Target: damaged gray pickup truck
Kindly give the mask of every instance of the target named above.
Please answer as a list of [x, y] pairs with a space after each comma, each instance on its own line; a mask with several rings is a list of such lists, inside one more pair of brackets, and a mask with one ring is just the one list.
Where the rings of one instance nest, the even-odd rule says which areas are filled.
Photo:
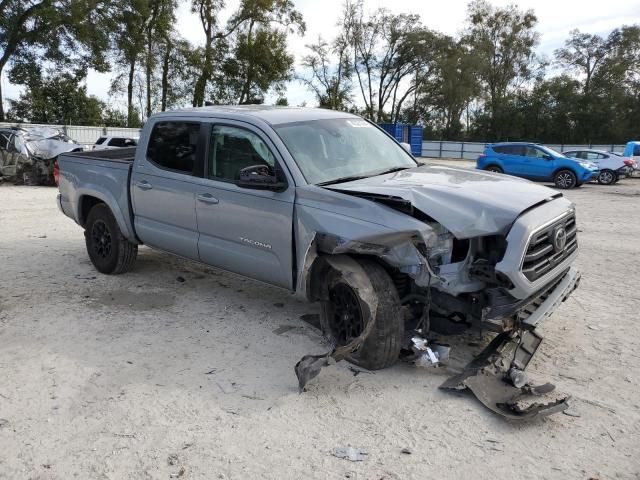
[[524, 407], [520, 397], [548, 393], [553, 385], [532, 386], [526, 379], [524, 370], [542, 339], [535, 330], [578, 285], [580, 275], [572, 265], [577, 255], [577, 231], [574, 205], [554, 190], [503, 174], [419, 164], [401, 145], [374, 124], [351, 114], [319, 109], [249, 106], [197, 108], [154, 115], [146, 122], [137, 148], [60, 155], [59, 208], [84, 228], [87, 252], [94, 266], [102, 273], [117, 274], [131, 269], [142, 244], [284, 288], [321, 303], [321, 328], [333, 347], [327, 354], [305, 356], [296, 366], [300, 389], [328, 363], [345, 359], [371, 370], [392, 366], [403, 352], [436, 356], [429, 346], [435, 335], [473, 329], [498, 333], [481, 355], [442, 387], [471, 390], [489, 408], [511, 418], [525, 418], [566, 409], [567, 399]]

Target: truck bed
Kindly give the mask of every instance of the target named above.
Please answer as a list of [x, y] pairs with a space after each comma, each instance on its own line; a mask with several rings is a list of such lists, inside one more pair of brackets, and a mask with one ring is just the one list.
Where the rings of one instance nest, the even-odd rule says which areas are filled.
[[136, 147], [61, 154], [58, 158], [60, 173], [59, 192], [59, 204], [62, 211], [68, 216], [74, 219], [78, 224], [83, 225], [91, 205], [97, 201], [106, 203], [111, 210], [124, 236], [134, 242], [136, 241], [133, 223], [133, 216], [130, 197], [130, 181], [131, 171], [136, 151]]
[[132, 163], [135, 157], [136, 147], [126, 147], [128, 148], [123, 148], [100, 150], [81, 152], [66, 154], [65, 155], [72, 158], [77, 157], [88, 160], [110, 161]]

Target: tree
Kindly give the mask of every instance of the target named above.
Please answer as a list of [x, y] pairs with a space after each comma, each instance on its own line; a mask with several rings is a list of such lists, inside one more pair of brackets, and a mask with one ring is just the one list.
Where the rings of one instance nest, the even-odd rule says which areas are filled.
[[[341, 18], [342, 34], [351, 48], [353, 69], [365, 107], [365, 115], [372, 120], [381, 121], [389, 118], [392, 122], [398, 116], [404, 101], [419, 85], [415, 82], [410, 82], [429, 55], [428, 50], [434, 37], [421, 23], [418, 15], [401, 14], [395, 15], [384, 9], [378, 9], [370, 16], [365, 15], [362, 0], [355, 1], [347, 0], [344, 5], [343, 13]], [[385, 114], [385, 108], [391, 102], [390, 114]]]
[[10, 100], [11, 107], [8, 113], [9, 117], [15, 120], [37, 123], [60, 124], [101, 125], [103, 118], [104, 103], [92, 96], [87, 95], [86, 85], [82, 85], [83, 78], [69, 73], [42, 75], [34, 71], [30, 75], [26, 90], [18, 100]]
[[295, 8], [292, 0], [242, 0], [237, 10], [227, 21], [225, 28], [219, 28], [217, 15], [224, 5], [223, 0], [192, 0], [192, 11], [199, 14], [205, 35], [204, 53], [200, 71], [194, 87], [193, 106], [203, 106], [207, 87], [212, 80], [217, 84], [213, 86], [215, 101], [225, 100], [232, 103], [248, 103], [260, 100], [269, 88], [282, 83], [289, 78], [293, 59], [286, 51], [287, 32], [304, 32], [305, 25], [301, 15]]
[[137, 121], [137, 113], [134, 105], [134, 96], [136, 84], [139, 80], [136, 74], [139, 68], [144, 67], [144, 75], [143, 86], [145, 101], [144, 113], [149, 117], [157, 104], [153, 99], [157, 84], [155, 76], [158, 66], [157, 58], [163, 58], [163, 53], [167, 48], [167, 41], [174, 36], [172, 32], [172, 26], [175, 19], [176, 0], [113, 0], [118, 2], [119, 7], [116, 16], [116, 30], [114, 45], [116, 70], [120, 70], [113, 83], [112, 90], [117, 91], [126, 83], [127, 101], [127, 109], [130, 113], [129, 122], [133, 124]]
[[151, 115], [153, 110], [152, 97], [152, 88], [153, 74], [156, 67], [156, 57], [160, 55], [161, 45], [164, 46], [165, 50], [170, 50], [171, 46], [167, 44], [171, 35], [172, 27], [175, 17], [174, 11], [177, 5], [175, 0], [151, 0], [149, 7], [149, 13], [145, 20], [145, 41], [146, 45], [145, 66], [146, 90], [146, 114], [147, 118]]
[[405, 119], [413, 124], [421, 119], [425, 123], [430, 123], [433, 131], [442, 138], [447, 139], [461, 138], [463, 126], [461, 120], [462, 114], [479, 94], [480, 87], [477, 75], [478, 63], [469, 46], [462, 40], [456, 40], [452, 37], [444, 36], [438, 40], [437, 51], [429, 72], [420, 72], [424, 77], [416, 93], [416, 99], [413, 106], [405, 114]]
[[[348, 42], [344, 38], [344, 36], [340, 36], [330, 45], [320, 37], [316, 43], [305, 46], [310, 52], [302, 58], [301, 64], [311, 72], [310, 78], [298, 77], [315, 95], [320, 107], [336, 110], [345, 110], [352, 101], [352, 82], [351, 82], [353, 70], [351, 62]], [[336, 64], [332, 66], [332, 56], [336, 58]]]
[[478, 75], [482, 83], [488, 111], [489, 125], [488, 136], [495, 139], [504, 137], [509, 124], [506, 112], [506, 101], [514, 95], [516, 89], [532, 78], [536, 67], [535, 47], [538, 43], [539, 36], [534, 29], [537, 23], [537, 18], [532, 10], [522, 11], [513, 5], [502, 8], [495, 8], [485, 0], [475, 0], [469, 4], [468, 25], [464, 40], [471, 46], [473, 54], [478, 59]]
[[584, 94], [588, 95], [590, 90], [591, 80], [595, 73], [604, 63], [606, 58], [611, 50], [611, 44], [597, 34], [593, 34], [581, 33], [579, 30], [575, 29], [570, 32], [570, 36], [565, 42], [565, 47], [555, 50], [555, 56], [558, 63], [570, 71], [576, 72], [580, 75], [584, 75]]
[[[40, 63], [54, 63], [64, 66], [72, 65], [75, 70], [93, 68], [105, 72], [108, 68], [105, 53], [108, 49], [109, 34], [113, 27], [113, 6], [110, 0], [0, 0], [0, 76], [6, 67], [27, 56], [31, 59]], [[4, 120], [3, 98], [0, 84], [0, 121]]]

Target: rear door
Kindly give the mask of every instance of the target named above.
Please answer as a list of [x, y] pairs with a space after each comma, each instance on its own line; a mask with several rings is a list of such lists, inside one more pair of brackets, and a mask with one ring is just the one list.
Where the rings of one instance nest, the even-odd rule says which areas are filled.
[[200, 122], [175, 120], [168, 121], [160, 120], [155, 123], [152, 129], [144, 158], [137, 157], [133, 168], [131, 182], [131, 192], [136, 233], [142, 242], [150, 246], [193, 259], [198, 259], [197, 240], [198, 236], [195, 205], [195, 196], [200, 185], [195, 181], [202, 173], [203, 157], [204, 153], [201, 132], [203, 126]]
[[519, 145], [507, 145], [503, 146], [504, 154], [505, 173], [518, 176], [527, 176], [527, 171], [525, 163], [525, 146]]
[[[294, 185], [274, 145], [260, 129], [245, 123], [225, 120], [211, 125], [206, 158], [206, 172], [196, 192], [196, 209], [199, 233], [198, 249], [201, 261], [239, 274], [289, 289], [293, 288], [293, 251], [292, 240]], [[280, 192], [242, 188], [238, 184], [240, 169], [254, 165], [264, 165], [288, 182], [287, 189]]]

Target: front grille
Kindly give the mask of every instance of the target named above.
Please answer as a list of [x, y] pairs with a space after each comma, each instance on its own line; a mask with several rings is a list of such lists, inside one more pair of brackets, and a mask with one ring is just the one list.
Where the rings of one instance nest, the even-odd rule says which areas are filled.
[[[531, 238], [525, 254], [522, 266], [522, 272], [529, 281], [534, 281], [551, 271], [559, 265], [577, 249], [577, 231], [575, 219], [575, 215], [571, 214], [535, 233]], [[563, 247], [559, 248], [555, 241], [557, 235], [561, 235], [560, 229], [564, 229], [566, 236], [566, 240]]]

